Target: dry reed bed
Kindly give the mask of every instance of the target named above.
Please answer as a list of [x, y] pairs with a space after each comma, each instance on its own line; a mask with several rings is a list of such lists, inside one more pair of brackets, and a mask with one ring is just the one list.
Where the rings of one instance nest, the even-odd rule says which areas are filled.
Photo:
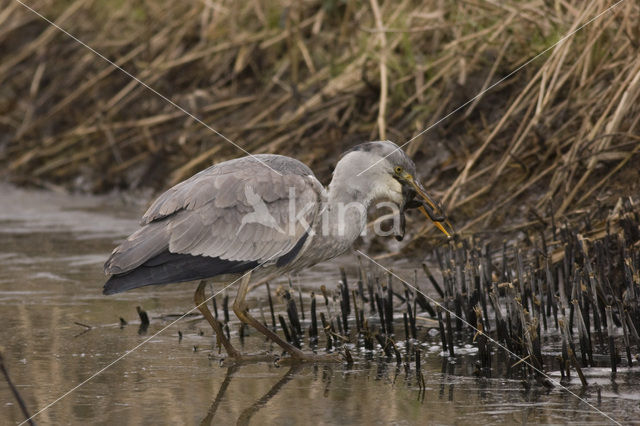
[[[29, 2], [34, 8], [252, 153], [271, 152], [294, 155], [313, 166], [324, 181], [341, 150], [364, 140], [387, 138], [402, 144], [601, 12], [602, 16], [406, 146], [435, 195], [442, 199], [465, 232], [506, 224], [511, 231], [532, 223], [547, 223], [551, 215], [570, 218], [638, 190], [640, 62], [638, 51], [640, 7], [637, 1], [627, 0], [605, 13], [612, 1], [546, 0], [503, 2], [474, 0], [455, 2], [436, 0], [390, 2], [320, 1], [178, 2], [74, 0]], [[166, 187], [213, 163], [244, 153], [13, 1], [4, 0], [0, 12], [0, 163], [5, 175], [14, 182], [97, 192], [118, 188]]]

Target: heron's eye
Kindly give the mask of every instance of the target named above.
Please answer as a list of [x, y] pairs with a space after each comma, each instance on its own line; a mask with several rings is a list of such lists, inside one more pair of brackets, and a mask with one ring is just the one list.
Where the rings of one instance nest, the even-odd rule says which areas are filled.
[[395, 174], [399, 175], [403, 172], [403, 168], [400, 166], [396, 166], [394, 170]]

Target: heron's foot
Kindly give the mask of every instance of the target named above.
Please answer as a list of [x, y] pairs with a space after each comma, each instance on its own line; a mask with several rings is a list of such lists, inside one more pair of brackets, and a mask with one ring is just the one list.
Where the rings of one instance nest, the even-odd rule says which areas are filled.
[[288, 365], [303, 362], [330, 363], [340, 363], [346, 361], [343, 355], [337, 352], [334, 353], [322, 354], [306, 353], [298, 354], [294, 356], [283, 358], [278, 361], [278, 364], [283, 365]]

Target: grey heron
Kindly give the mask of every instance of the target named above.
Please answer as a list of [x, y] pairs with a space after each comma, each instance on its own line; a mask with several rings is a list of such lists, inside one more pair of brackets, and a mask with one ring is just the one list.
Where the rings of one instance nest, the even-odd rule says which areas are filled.
[[[368, 206], [375, 200], [387, 200], [397, 206], [404, 227], [404, 210], [417, 207], [449, 237], [448, 232], [441, 224], [445, 219], [438, 206], [427, 193], [417, 178], [415, 163], [395, 144], [387, 140], [360, 144], [344, 153], [334, 169], [332, 181], [326, 190], [307, 166], [298, 160], [280, 155], [264, 154], [244, 157], [216, 164], [169, 189], [154, 201], [142, 218], [141, 227], [114, 250], [104, 266], [105, 273], [110, 276], [104, 286], [103, 293], [109, 295], [144, 286], [210, 279], [225, 283], [241, 280], [232, 310], [242, 322], [252, 326], [278, 344], [294, 358], [312, 360], [319, 357], [304, 352], [283, 340], [274, 332], [249, 314], [245, 300], [252, 277], [255, 286], [286, 273], [295, 272], [337, 256], [348, 250], [366, 226]], [[200, 282], [194, 297], [196, 305], [215, 331], [218, 341], [232, 358], [243, 357], [230, 343], [204, 302], [204, 281]]]

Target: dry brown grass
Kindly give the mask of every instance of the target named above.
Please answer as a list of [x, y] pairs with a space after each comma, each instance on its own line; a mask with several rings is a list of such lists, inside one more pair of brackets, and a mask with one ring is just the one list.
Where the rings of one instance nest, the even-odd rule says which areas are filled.
[[[356, 2], [352, 0], [175, 2], [132, 0], [112, 1], [32, 1], [30, 5], [251, 152], [272, 152], [293, 155], [310, 164], [325, 181], [338, 154], [355, 143], [382, 137], [403, 143], [614, 3], [613, 1], [541, 0], [503, 2], [484, 0], [457, 2], [438, 0]], [[463, 230], [476, 231], [503, 224], [511, 230], [548, 220], [551, 213], [569, 218], [610, 204], [619, 196], [638, 192], [640, 93], [640, 6], [637, 0], [627, 0], [407, 146], [436, 196], [442, 199]], [[0, 12], [0, 159], [5, 175], [15, 182], [98, 192], [114, 188], [167, 187], [209, 164], [245, 154], [112, 67], [12, 0], [4, 0]]]

